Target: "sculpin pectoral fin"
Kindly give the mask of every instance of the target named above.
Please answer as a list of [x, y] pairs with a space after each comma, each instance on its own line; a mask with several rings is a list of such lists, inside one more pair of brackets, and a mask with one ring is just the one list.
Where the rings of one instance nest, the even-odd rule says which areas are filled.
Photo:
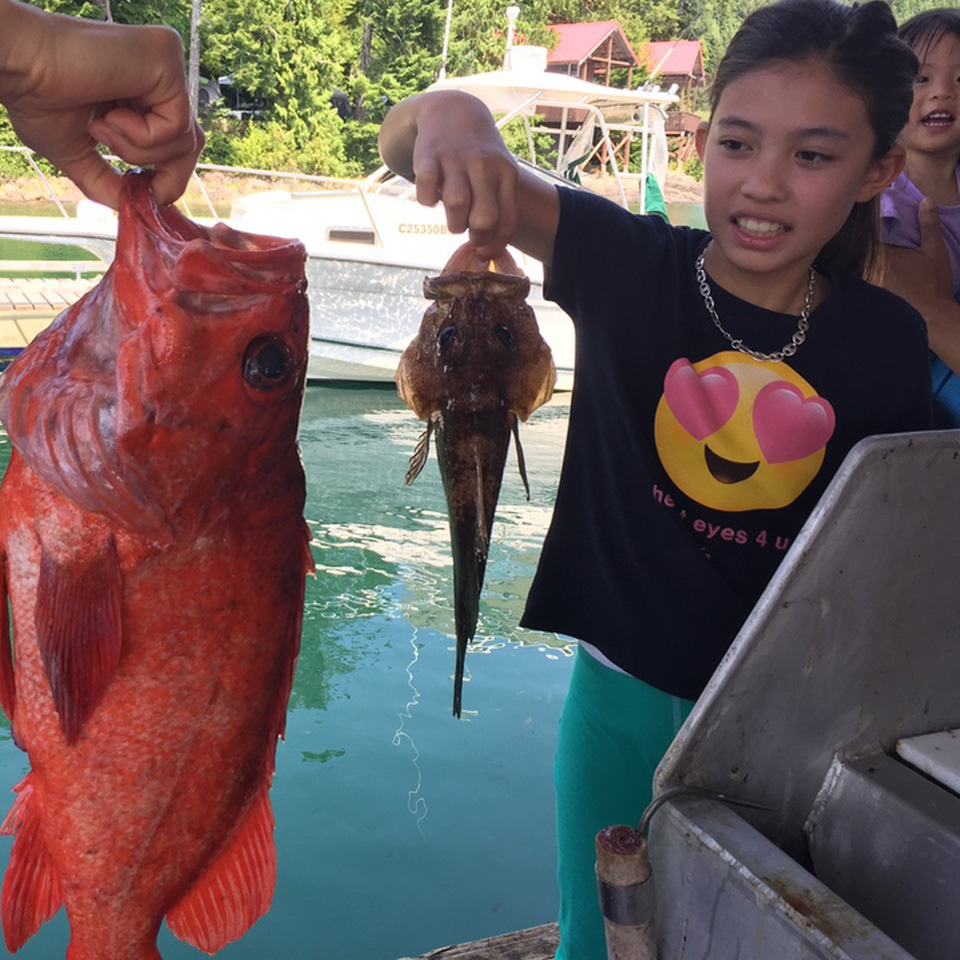
[[512, 432], [514, 439], [519, 471], [525, 491], [526, 499], [530, 501], [530, 489], [526, 469], [525, 458], [520, 440], [519, 429], [519, 420], [514, 414], [512, 424]]
[[457, 651], [454, 681], [453, 714], [460, 717], [466, 645], [474, 636], [479, 615], [479, 600], [483, 582], [493, 522], [505, 464], [513, 415], [502, 409], [483, 411], [445, 410], [439, 418], [435, 430], [437, 456], [447, 504], [453, 557], [454, 605]]
[[411, 485], [419, 475], [428, 459], [430, 438], [435, 420], [432, 418], [427, 420], [426, 426], [419, 438], [410, 459], [408, 469], [405, 475], [405, 485]]

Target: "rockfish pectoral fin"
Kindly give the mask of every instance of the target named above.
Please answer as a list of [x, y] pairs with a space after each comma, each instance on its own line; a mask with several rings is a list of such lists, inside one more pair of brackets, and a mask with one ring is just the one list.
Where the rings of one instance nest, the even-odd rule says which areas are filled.
[[234, 833], [233, 838], [181, 900], [167, 912], [167, 924], [174, 935], [200, 950], [212, 954], [242, 936], [269, 908], [274, 891], [276, 876], [276, 851], [273, 836], [274, 820], [267, 788], [264, 784]]
[[33, 781], [35, 775], [31, 771], [15, 788], [18, 796], [0, 828], [0, 834], [16, 836], [0, 894], [0, 910], [6, 947], [11, 953], [15, 952], [47, 921], [58, 911], [62, 900], [60, 879], [46, 851], [41, 834], [42, 813], [41, 800], [34, 790]]
[[97, 705], [114, 675], [120, 658], [122, 637], [121, 614], [123, 580], [113, 536], [109, 534], [96, 548], [75, 559], [55, 558], [46, 548], [42, 548], [35, 616], [38, 645], [64, 735], [69, 744], [76, 744], [85, 723]]

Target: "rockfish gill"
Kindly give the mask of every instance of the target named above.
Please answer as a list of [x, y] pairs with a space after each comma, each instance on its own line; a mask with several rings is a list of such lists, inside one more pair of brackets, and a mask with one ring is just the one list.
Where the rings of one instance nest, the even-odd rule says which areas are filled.
[[308, 340], [303, 247], [295, 242], [242, 234], [220, 225], [207, 230], [153, 201], [149, 174], [126, 175], [115, 260], [97, 287], [63, 314], [18, 357], [0, 380], [0, 416], [14, 448], [0, 492], [0, 702], [32, 764], [1, 831], [15, 836], [0, 898], [5, 944], [14, 952], [65, 903], [70, 925], [69, 960], [157, 960], [156, 938], [163, 917], [176, 935], [208, 953], [239, 937], [269, 908], [277, 868], [269, 790], [299, 647], [305, 574], [313, 568], [302, 511], [306, 487], [296, 440]]
[[425, 313], [418, 334], [403, 353], [395, 376], [400, 396], [427, 425], [412, 456], [406, 479], [408, 485], [417, 477], [427, 459], [431, 432], [435, 435], [438, 461], [447, 505], [453, 554], [456, 649], [453, 714], [460, 717], [466, 645], [475, 633], [489, 544], [511, 433], [515, 439], [520, 474], [530, 496], [517, 426], [552, 395], [556, 373], [550, 349], [540, 334], [533, 311], [525, 301], [531, 285], [507, 251], [493, 263], [497, 272], [489, 271], [489, 261], [479, 260], [470, 243], [461, 246], [448, 261], [441, 276], [424, 280], [424, 296], [433, 301]]

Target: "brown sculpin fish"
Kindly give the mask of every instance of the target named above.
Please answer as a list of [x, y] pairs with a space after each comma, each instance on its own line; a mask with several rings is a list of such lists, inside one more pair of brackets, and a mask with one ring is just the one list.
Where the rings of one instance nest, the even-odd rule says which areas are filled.
[[426, 311], [418, 333], [401, 358], [396, 377], [399, 395], [427, 425], [411, 458], [405, 482], [412, 483], [427, 461], [431, 433], [435, 436], [438, 460], [448, 511], [453, 554], [455, 627], [457, 640], [453, 712], [459, 718], [466, 646], [475, 633], [489, 544], [511, 433], [515, 438], [519, 468], [529, 499], [529, 490], [517, 425], [551, 397], [557, 374], [550, 350], [539, 332], [533, 311], [525, 301], [531, 284], [507, 251], [492, 262], [479, 259], [472, 244], [466, 243], [455, 252], [439, 277], [424, 279], [424, 296], [433, 301]]

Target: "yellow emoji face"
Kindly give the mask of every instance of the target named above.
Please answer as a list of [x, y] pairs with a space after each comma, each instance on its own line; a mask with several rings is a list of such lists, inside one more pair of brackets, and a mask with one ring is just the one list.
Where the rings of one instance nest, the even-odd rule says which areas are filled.
[[793, 502], [816, 476], [824, 459], [825, 445], [834, 432], [835, 418], [831, 405], [785, 363], [756, 362], [735, 351], [725, 351], [691, 365], [684, 357], [674, 362], [665, 376], [663, 393], [655, 417], [655, 441], [662, 464], [673, 482], [691, 499], [710, 508], [732, 512], [781, 508]]

